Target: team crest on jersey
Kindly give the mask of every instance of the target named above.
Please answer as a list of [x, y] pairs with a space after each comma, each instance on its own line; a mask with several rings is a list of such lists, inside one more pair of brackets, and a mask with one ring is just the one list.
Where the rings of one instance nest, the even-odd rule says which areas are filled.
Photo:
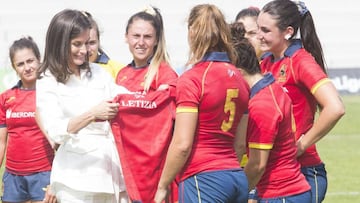
[[280, 70], [278, 74], [279, 75], [278, 78], [278, 82], [285, 82], [287, 77], [286, 72], [287, 68], [285, 64], [282, 64], [280, 68]]
[[146, 94], [146, 92], [138, 92], [140, 91], [134, 93], [134, 97], [138, 99], [140, 98], [144, 98]]

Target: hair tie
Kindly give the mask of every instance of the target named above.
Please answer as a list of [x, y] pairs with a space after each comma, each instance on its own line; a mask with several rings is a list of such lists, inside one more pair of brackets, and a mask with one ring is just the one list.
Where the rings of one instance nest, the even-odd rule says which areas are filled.
[[143, 11], [144, 12], [149, 14], [155, 17], [156, 16], [156, 12], [154, 8], [152, 6], [148, 6], [144, 8]]
[[88, 18], [91, 17], [92, 17], [90, 13], [86, 11], [80, 11], [82, 14], [83, 15]]
[[300, 11], [300, 16], [304, 16], [308, 11], [309, 13], [309, 11], [306, 6], [304, 2], [300, 1], [297, 1], [295, 2], [298, 8], [299, 13]]

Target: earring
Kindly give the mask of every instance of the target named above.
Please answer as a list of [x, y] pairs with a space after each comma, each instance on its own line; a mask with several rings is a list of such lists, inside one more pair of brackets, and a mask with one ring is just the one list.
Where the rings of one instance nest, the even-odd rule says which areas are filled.
[[286, 36], [285, 34], [285, 39], [288, 40], [289, 40], [291, 36], [292, 35], [288, 34]]

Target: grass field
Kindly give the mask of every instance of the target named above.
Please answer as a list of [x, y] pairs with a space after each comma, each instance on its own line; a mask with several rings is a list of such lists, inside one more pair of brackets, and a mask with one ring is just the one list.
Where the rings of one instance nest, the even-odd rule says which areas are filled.
[[[339, 122], [335, 128], [324, 138], [318, 143], [318, 149], [321, 156], [326, 165], [328, 176], [329, 185], [327, 194], [324, 203], [347, 203], [360, 202], [360, 161], [358, 161], [360, 156], [360, 149], [358, 148], [360, 143], [360, 96], [342, 96], [346, 107], [346, 114]], [[1, 178], [4, 168], [2, 165], [0, 172]], [[1, 188], [1, 181], [0, 184], [0, 189]]]
[[360, 202], [360, 161], [359, 163], [360, 151], [359, 147], [360, 139], [360, 96], [344, 96], [343, 98], [346, 108], [346, 114], [338, 123], [334, 129], [324, 138], [318, 143], [318, 149], [321, 156], [326, 165], [326, 167], [328, 174], [328, 179], [329, 185], [327, 194], [324, 203], [341, 203]]

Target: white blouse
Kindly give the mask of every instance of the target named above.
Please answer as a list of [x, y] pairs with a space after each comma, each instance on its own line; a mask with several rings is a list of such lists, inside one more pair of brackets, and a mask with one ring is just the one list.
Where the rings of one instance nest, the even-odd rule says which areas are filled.
[[122, 175], [119, 158], [110, 125], [108, 121], [100, 122], [93, 122], [82, 129], [76, 134], [71, 134], [67, 132], [68, 123], [70, 119], [87, 111], [102, 101], [111, 99], [118, 94], [129, 93], [126, 88], [116, 85], [113, 78], [104, 70], [99, 65], [91, 63], [90, 66], [92, 73], [91, 79], [87, 76], [85, 71], [81, 69], [80, 79], [72, 75], [65, 84], [57, 82], [54, 76], [49, 72], [45, 73], [42, 78], [37, 81], [36, 88], [36, 100], [37, 112], [45, 130], [53, 141], [60, 144], [60, 146], [56, 153], [51, 174], [51, 184], [61, 183], [75, 190], [91, 192], [98, 192], [118, 194], [119, 191], [125, 191], [125, 186]]

